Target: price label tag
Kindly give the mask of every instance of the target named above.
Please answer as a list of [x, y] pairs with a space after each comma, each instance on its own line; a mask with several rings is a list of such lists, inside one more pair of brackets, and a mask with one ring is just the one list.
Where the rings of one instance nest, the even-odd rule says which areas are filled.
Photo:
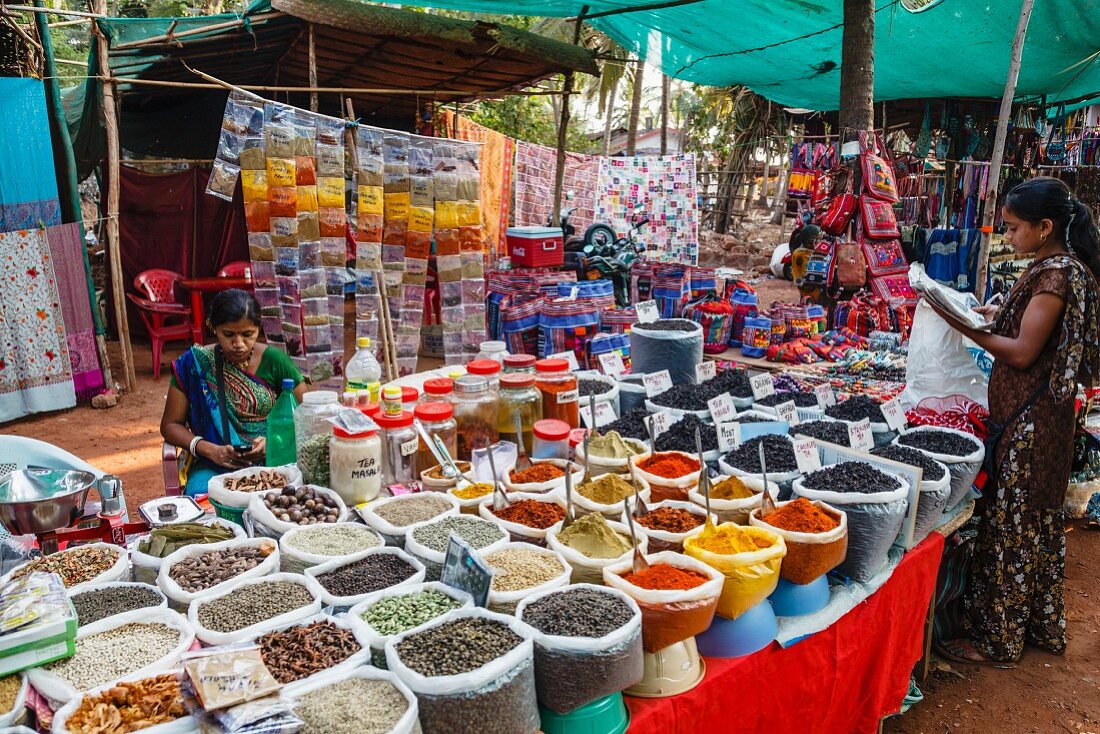
[[455, 533], [451, 531], [441, 574], [442, 583], [470, 594], [477, 605], [485, 608], [494, 571], [482, 560], [481, 554], [475, 551], [471, 545], [463, 540]]
[[895, 398], [881, 405], [880, 408], [886, 420], [886, 422], [891, 431], [896, 431], [902, 429], [907, 425], [907, 418], [898, 398]]
[[707, 404], [713, 420], [716, 424], [731, 421], [736, 417], [736, 408], [732, 396], [728, 393], [723, 393], [707, 401]]
[[653, 414], [649, 417], [652, 421], [654, 438], [658, 437], [664, 432], [668, 430], [674, 422], [671, 412], [665, 410]]
[[566, 390], [557, 394], [557, 404], [561, 405], [577, 402], [579, 398], [579, 390]]
[[833, 388], [827, 384], [814, 386], [814, 392], [819, 408], [824, 409], [832, 406], [836, 404], [836, 397]]
[[739, 447], [741, 443], [741, 424], [736, 422], [717, 423], [717, 429], [719, 445], [719, 450], [723, 453], [733, 450]]
[[672, 387], [672, 381], [668, 369], [657, 372], [645, 374], [643, 380], [647, 397], [650, 398], [659, 395]]
[[761, 373], [750, 378], [750, 383], [754, 399], [758, 401], [775, 393], [773, 378], [767, 373]]
[[779, 419], [787, 423], [791, 426], [795, 426], [799, 424], [798, 410], [795, 402], [792, 400], [780, 404], [776, 406], [776, 411]]
[[579, 286], [575, 286], [571, 288], [570, 293], [565, 300], [570, 301], [574, 301], [577, 299], [579, 292]]
[[820, 458], [816, 443], [811, 439], [798, 439], [793, 441], [793, 447], [796, 458], [797, 466], [799, 471], [804, 474], [817, 470], [821, 468]]
[[870, 451], [874, 446], [874, 442], [869, 419], [866, 418], [856, 423], [849, 424], [848, 431], [851, 448], [863, 452]]
[[716, 375], [716, 363], [712, 360], [705, 360], [695, 366], [696, 383], [701, 383], [714, 378]]
[[643, 301], [635, 305], [635, 309], [637, 314], [639, 323], [650, 323], [658, 320], [660, 316], [659, 310], [655, 300], [651, 300]]
[[549, 355], [548, 359], [565, 359], [569, 364], [569, 369], [572, 371], [576, 371], [580, 369], [576, 354], [571, 350], [561, 352]]
[[620, 353], [616, 351], [599, 354], [598, 359], [601, 368], [604, 374], [613, 377], [618, 377], [625, 373], [626, 369]]
[[402, 443], [400, 446], [401, 456], [406, 457], [416, 453], [419, 447], [419, 438], [414, 438]]
[[616, 418], [613, 407], [609, 401], [600, 401], [595, 404], [595, 423], [593, 426], [593, 417], [589, 407], [586, 402], [580, 406], [580, 414], [582, 419], [589, 428], [598, 428], [613, 422]]

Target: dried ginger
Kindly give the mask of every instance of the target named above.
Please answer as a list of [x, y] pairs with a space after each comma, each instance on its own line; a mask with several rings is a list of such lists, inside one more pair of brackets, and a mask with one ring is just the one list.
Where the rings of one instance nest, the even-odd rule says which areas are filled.
[[73, 734], [126, 734], [177, 719], [187, 714], [180, 693], [179, 681], [175, 675], [165, 674], [134, 682], [123, 682], [97, 695], [86, 696], [67, 721], [67, 729]]

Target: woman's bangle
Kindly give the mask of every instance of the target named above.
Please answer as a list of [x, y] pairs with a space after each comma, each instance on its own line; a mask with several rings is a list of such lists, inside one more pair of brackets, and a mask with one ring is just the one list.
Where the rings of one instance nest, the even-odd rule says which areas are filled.
[[199, 443], [203, 440], [201, 436], [194, 436], [189, 445], [189, 452], [193, 455], [197, 457], [197, 447]]

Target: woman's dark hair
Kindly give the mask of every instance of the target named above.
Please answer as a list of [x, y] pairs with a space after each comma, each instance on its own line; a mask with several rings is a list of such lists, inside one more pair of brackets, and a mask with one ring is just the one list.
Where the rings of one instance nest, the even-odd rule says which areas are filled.
[[822, 235], [822, 230], [818, 225], [812, 224], [807, 224], [793, 232], [790, 245], [792, 251], [799, 248], [812, 246]]
[[250, 292], [240, 289], [229, 289], [219, 293], [213, 298], [207, 311], [208, 324], [213, 328], [221, 325], [246, 319], [260, 326], [260, 307], [254, 296]]
[[1036, 177], [1018, 184], [1006, 196], [1005, 207], [1016, 216], [1032, 224], [1036, 224], [1047, 218], [1053, 222], [1053, 236], [1062, 239], [1071, 252], [1077, 256], [1100, 279], [1100, 235], [1087, 206], [1075, 198], [1065, 183], [1054, 177]]

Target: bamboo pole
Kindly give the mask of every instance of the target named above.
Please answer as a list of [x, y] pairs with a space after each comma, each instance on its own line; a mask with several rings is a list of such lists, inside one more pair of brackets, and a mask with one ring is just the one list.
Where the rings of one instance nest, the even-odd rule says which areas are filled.
[[1035, 0], [1022, 0], [1020, 15], [1013, 43], [1005, 88], [1001, 101], [985, 196], [981, 228], [981, 240], [975, 290], [975, 296], [984, 304], [989, 263], [989, 252], [998, 196], [998, 190], [1007, 136], [1007, 130], [1018, 79], [1027, 29]]
[[[122, 357], [125, 386], [128, 392], [133, 392], [136, 386], [136, 378], [126, 306], [125, 287], [121, 265], [118, 216], [120, 196], [120, 144], [115, 92], [111, 81], [108, 54], [108, 39], [96, 22], [94, 26], [96, 34], [97, 54], [101, 73], [105, 78], [102, 89], [104, 121], [106, 127], [108, 180], [106, 222], [107, 244], [114, 308]], [[105, 10], [106, 0], [96, 0], [96, 9], [101, 13]]]
[[[379, 326], [379, 337], [382, 342], [382, 363], [385, 370], [386, 381], [392, 381], [399, 376], [393, 327], [389, 309], [388, 290], [385, 280], [385, 273], [384, 269], [375, 270], [378, 289], [381, 297], [380, 310], [382, 317]], [[348, 125], [345, 129], [345, 145], [349, 149], [357, 183], [359, 164], [354, 128]], [[348, 118], [352, 121], [356, 120], [352, 99], [345, 99], [345, 106]]]
[[64, 16], [87, 18], [104, 18], [109, 17], [104, 13], [100, 13], [50, 8], [40, 8], [32, 6], [24, 5], [5, 4], [2, 9], [10, 11], [40, 13]]
[[[571, 115], [569, 94], [573, 91], [574, 77], [573, 71], [569, 71], [564, 74], [563, 90], [564, 94], [561, 100], [561, 108], [558, 129], [553, 201], [551, 211], [551, 225], [555, 227], [561, 227], [561, 206], [563, 194], [565, 170], [568, 127]], [[578, 45], [584, 17], [588, 10], [589, 6], [585, 5], [575, 23], [573, 38], [573, 44]]]
[[170, 32], [157, 36], [149, 37], [141, 40], [117, 45], [112, 48], [113, 52], [136, 49], [164, 43], [173, 43], [179, 39], [202, 34], [244, 26], [246, 22], [250, 25], [254, 25], [283, 16], [283, 12], [273, 11], [268, 13], [263, 13], [247, 17], [241, 17], [236, 20], [217, 23], [175, 33]]
[[[232, 88], [255, 92], [293, 92], [307, 93], [311, 92], [362, 95], [376, 94], [381, 95], [463, 96], [491, 97], [496, 96], [549, 96], [576, 94], [580, 92], [559, 90], [515, 90], [509, 89], [487, 90], [452, 90], [373, 88], [290, 86], [266, 85], [232, 85]], [[102, 80], [113, 79], [120, 84], [125, 84], [171, 88], [198, 89], [224, 89], [227, 85], [215, 83], [185, 82], [120, 77], [100, 76]]]
[[[309, 22], [308, 27], [308, 67], [309, 83], [310, 87], [316, 87], [318, 82], [317, 77], [317, 65], [315, 35], [315, 24]], [[318, 111], [318, 93], [314, 91], [310, 93], [310, 110], [315, 113]]]

